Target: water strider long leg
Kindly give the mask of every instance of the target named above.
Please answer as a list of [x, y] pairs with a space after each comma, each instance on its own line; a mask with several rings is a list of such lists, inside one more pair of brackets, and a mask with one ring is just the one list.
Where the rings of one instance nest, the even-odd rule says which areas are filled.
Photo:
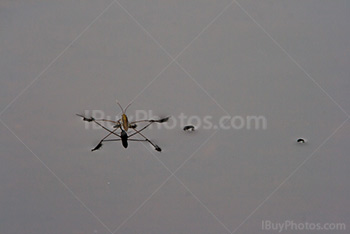
[[[123, 139], [105, 139], [109, 136], [112, 135], [112, 134], [121, 138], [121, 136], [114, 132], [117, 131], [121, 126], [120, 119], [117, 121], [110, 120], [104, 119], [94, 119], [93, 117], [87, 118], [83, 115], [77, 114], [77, 116], [82, 117], [84, 121], [93, 122], [100, 126], [102, 128], [109, 132], [105, 137], [101, 139], [97, 146], [90, 151], [94, 151], [97, 150], [102, 147], [102, 142], [107, 141], [119, 141]], [[141, 133], [141, 131], [142, 131], [148, 127], [153, 123], [162, 123], [168, 121], [170, 117], [166, 117], [158, 120], [144, 120], [134, 121], [129, 124], [130, 125], [135, 125], [135, 127], [131, 128], [136, 132], [133, 133], [129, 136], [127, 136], [127, 140], [134, 141], [146, 141], [150, 143], [157, 151], [161, 151], [161, 148], [157, 145], [155, 144]], [[116, 123], [115, 128], [113, 131], [107, 128], [98, 122], [96, 121], [104, 121], [109, 122]], [[148, 124], [139, 130], [136, 130], [136, 125], [135, 123], [139, 123], [140, 122], [148, 122]], [[128, 139], [131, 137], [137, 134], [141, 135], [144, 139]]]
[[[152, 122], [148, 124], [141, 129], [139, 130], [133, 129], [135, 132], [128, 136], [128, 141], [146, 141], [150, 143], [157, 151], [161, 151], [161, 148], [157, 145], [155, 144], [141, 133], [141, 131], [142, 131], [152, 124], [154, 122]], [[113, 133], [113, 132], [103, 126], [98, 123], [96, 123], [111, 133], [105, 137], [105, 138], [100, 141], [100, 143], [101, 145], [103, 141], [116, 141], [121, 139], [116, 139], [106, 140], [104, 139]], [[145, 140], [139, 139], [131, 139], [129, 138], [137, 134], [140, 134], [144, 139]], [[122, 137], [116, 134], [114, 134], [120, 137]]]
[[[114, 135], [120, 137], [122, 137], [116, 133], [114, 132], [117, 131], [120, 127], [119, 119], [117, 122], [116, 121], [108, 120], [103, 119], [99, 120], [94, 119], [93, 117], [87, 118], [85, 116], [78, 114], [77, 115], [77, 116], [82, 117], [84, 121], [93, 122], [98, 125], [102, 128], [109, 132], [106, 136], [102, 138], [96, 146], [90, 151], [94, 151], [100, 149], [102, 146], [102, 142], [105, 141], [106, 138], [113, 134]], [[114, 123], [117, 123], [116, 128], [112, 131], [107, 128], [98, 122], [96, 121], [109, 121]]]
[[[147, 126], [146, 126], [142, 129], [138, 131], [139, 130], [132, 129], [136, 132], [127, 137], [127, 141], [146, 141], [150, 143], [156, 150], [160, 152], [161, 150], [161, 148], [157, 145], [155, 144], [145, 136], [141, 133], [139, 132], [141, 131], [148, 127], [151, 123]], [[108, 135], [99, 142], [97, 149], [98, 149], [102, 146], [102, 142], [115, 141], [119, 141], [123, 139], [106, 139], [108, 136], [112, 134], [112, 130]], [[139, 134], [145, 139], [130, 139], [130, 137], [136, 135], [134, 134]], [[93, 149], [96, 150], [96, 147]]]
[[[129, 141], [126, 137], [126, 139], [123, 139], [123, 137], [119, 139], [106, 139], [101, 141], [100, 145], [102, 146], [102, 141], [105, 142], [111, 142], [122, 141], [122, 145], [126, 148], [128, 147], [128, 143], [127, 142]], [[147, 140], [141, 139], [130, 139], [130, 141], [146, 141]]]
[[145, 128], [138, 131], [139, 130], [134, 129], [132, 129], [136, 132], [132, 134], [128, 137], [134, 136], [133, 135], [137, 134], [141, 135], [144, 139], [127, 139], [131, 141], [133, 141], [131, 140], [138, 141], [146, 141], [150, 143], [156, 150], [160, 152], [161, 150], [161, 148], [157, 145], [155, 144], [140, 132], [143, 130], [151, 124], [153, 124], [151, 123], [149, 124], [145, 127]]
[[141, 120], [133, 121], [129, 123], [131, 125], [142, 122], [155, 123], [160, 123], [167, 122], [169, 120], [170, 116], [156, 120], [150, 119], [152, 120]]
[[122, 139], [107, 139], [103, 140], [103, 142], [117, 141], [120, 141]]
[[[107, 140], [103, 140], [103, 142], [110, 142], [115, 141], [119, 141], [122, 139], [105, 139]], [[142, 139], [128, 139], [128, 141], [146, 141], [148, 140]]]
[[95, 119], [95, 121], [101, 121], [108, 122], [116, 124], [120, 124], [120, 120], [122, 119], [120, 119], [116, 121], [105, 119]]
[[135, 132], [128, 136], [129, 137], [131, 137], [139, 133], [144, 130], [152, 124], [154, 122], [150, 123], [145, 126], [139, 130], [137, 130], [133, 128], [132, 128]]
[[114, 132], [119, 129], [117, 128], [116, 128], [112, 131], [101, 124], [97, 122], [94, 120], [93, 122], [95, 123], [110, 133], [104, 138], [104, 139], [110, 135], [112, 134], [117, 136], [120, 137], [121, 137], [121, 136]]
[[111, 135], [112, 135], [112, 134], [116, 136], [121, 137], [121, 136], [114, 132], [118, 130], [118, 128], [116, 128], [112, 131], [102, 125], [94, 120], [93, 122], [95, 123], [104, 129], [109, 132], [106, 136], [102, 138], [95, 148], [94, 148], [90, 151], [94, 151], [97, 150], [102, 147], [102, 142], [107, 140], [104, 140]]

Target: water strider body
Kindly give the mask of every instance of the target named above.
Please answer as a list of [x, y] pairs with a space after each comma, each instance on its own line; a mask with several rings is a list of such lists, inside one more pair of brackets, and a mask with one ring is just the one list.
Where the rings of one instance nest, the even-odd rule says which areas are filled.
[[[168, 121], [170, 117], [167, 117], [156, 120], [151, 119], [147, 120], [140, 120], [129, 122], [126, 113], [127, 108], [129, 107], [131, 103], [126, 106], [125, 110], [121, 107], [120, 103], [117, 101], [118, 106], [122, 109], [122, 116], [119, 120], [115, 121], [106, 119], [96, 119], [92, 117], [88, 118], [82, 115], [77, 114], [78, 116], [83, 118], [83, 120], [89, 122], [93, 122], [109, 132], [91, 151], [97, 150], [101, 148], [104, 142], [115, 141], [121, 141], [124, 148], [128, 148], [128, 141], [146, 141], [150, 143], [155, 149], [160, 152], [161, 148], [150, 140], [145, 136], [141, 132], [149, 126], [154, 123], [163, 123]], [[111, 130], [101, 124], [100, 122], [109, 122], [115, 124], [113, 130]], [[136, 129], [137, 123], [144, 122], [149, 123], [139, 130]], [[141, 136], [144, 139], [137, 139], [129, 138], [137, 134]], [[112, 135], [116, 136], [119, 138], [110, 139], [106, 139]], [[128, 135], [127, 131], [131, 128], [134, 132]], [[121, 130], [120, 135], [115, 132], [119, 129]]]

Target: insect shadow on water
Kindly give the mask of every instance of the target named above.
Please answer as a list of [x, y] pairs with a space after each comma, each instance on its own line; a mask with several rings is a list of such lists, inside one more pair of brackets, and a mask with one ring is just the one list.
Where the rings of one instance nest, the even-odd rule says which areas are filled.
[[[108, 142], [121, 141], [124, 148], [128, 148], [128, 141], [138, 141], [145, 142], [145, 141], [149, 143], [153, 146], [156, 151], [161, 152], [161, 148], [149, 139], [141, 132], [147, 128], [154, 123], [164, 123], [168, 121], [170, 117], [163, 118], [154, 120], [154, 119], [137, 120], [135, 121], [129, 122], [126, 113], [127, 108], [129, 107], [131, 103], [126, 106], [125, 111], [117, 100], [117, 105], [121, 108], [122, 112], [122, 117], [116, 121], [111, 120], [107, 119], [96, 119], [92, 117], [86, 117], [79, 114], [75, 114], [83, 119], [83, 121], [92, 122], [98, 125], [109, 133], [99, 141], [99, 143], [90, 151], [95, 151], [101, 148], [104, 142]], [[112, 131], [100, 123], [106, 122], [114, 124]], [[148, 123], [143, 127], [137, 131], [137, 123]], [[142, 139], [138, 139], [130, 138], [136, 135], [142, 136]], [[130, 129], [134, 131], [129, 136], [127, 132]], [[119, 138], [106, 139], [112, 135]], [[120, 133], [118, 134], [117, 132], [120, 128]]]

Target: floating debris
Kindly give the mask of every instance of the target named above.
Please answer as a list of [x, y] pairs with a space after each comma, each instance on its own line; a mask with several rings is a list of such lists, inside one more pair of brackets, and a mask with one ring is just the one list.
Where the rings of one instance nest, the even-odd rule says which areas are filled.
[[183, 130], [186, 131], [194, 131], [195, 129], [196, 128], [192, 125], [188, 125], [184, 127]]
[[302, 138], [298, 138], [300, 139], [297, 139], [297, 143], [302, 144], [306, 143], [306, 140]]

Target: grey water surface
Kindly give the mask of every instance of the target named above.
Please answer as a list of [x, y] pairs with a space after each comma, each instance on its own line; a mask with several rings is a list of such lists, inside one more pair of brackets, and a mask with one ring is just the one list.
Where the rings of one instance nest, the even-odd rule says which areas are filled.
[[[87, 0], [83, 1], [2, 0], [0, 4], [0, 153], [0, 233], [75, 233], [279, 233], [266, 223], [284, 224], [288, 221], [299, 225], [299, 230], [284, 227], [283, 233], [310, 233], [305, 224], [341, 224], [350, 229], [349, 135], [350, 91], [350, 13], [349, 2], [345, 0], [325, 1], [218, 0], [140, 1]], [[92, 124], [86, 124], [74, 114], [101, 114], [112, 119], [121, 114], [116, 99], [124, 106], [133, 101], [126, 114], [135, 120], [137, 113], [171, 118], [167, 126], [146, 129], [143, 133], [162, 148], [161, 154], [147, 144], [131, 142], [126, 150], [119, 142], [105, 143], [99, 151], [90, 151], [106, 133], [103, 129], [95, 129]], [[192, 117], [195, 132], [184, 132], [179, 119], [183, 116]], [[265, 120], [265, 126], [248, 125], [248, 119], [257, 116]], [[338, 226], [338, 230], [322, 230], [322, 233], [347, 233]], [[206, 116], [214, 126], [206, 128], [202, 122]], [[226, 115], [235, 120], [222, 123]], [[300, 137], [306, 140], [303, 145], [296, 142]]]

